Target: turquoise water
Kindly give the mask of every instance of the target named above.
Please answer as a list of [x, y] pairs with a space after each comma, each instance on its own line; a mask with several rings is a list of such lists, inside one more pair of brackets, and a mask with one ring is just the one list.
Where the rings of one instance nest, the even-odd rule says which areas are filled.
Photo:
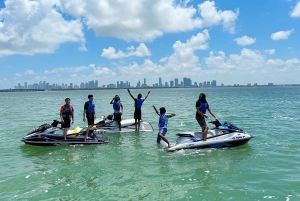
[[[146, 133], [104, 134], [110, 137], [110, 143], [106, 145], [38, 147], [23, 144], [20, 139], [37, 126], [44, 123], [51, 123], [53, 119], [59, 119], [59, 110], [66, 97], [71, 97], [71, 103], [75, 108], [75, 123], [72, 127], [87, 125], [82, 121], [83, 106], [88, 94], [93, 93], [98, 116], [107, 115], [112, 112], [112, 107], [109, 103], [115, 94], [120, 95], [124, 108], [124, 114], [121, 118], [133, 118], [133, 101], [125, 90], [97, 90], [28, 92], [0, 93], [0, 130], [1, 136], [0, 147], [0, 200], [208, 200], [284, 200], [289, 201], [300, 200], [300, 138], [299, 129], [300, 87], [218, 87], [203, 89], [150, 89], [151, 93], [143, 106], [143, 119], [153, 125], [155, 131]], [[242, 128], [255, 137], [245, 145], [233, 148], [186, 150], [169, 153], [156, 144], [157, 126], [158, 117], [151, 106], [154, 104], [158, 107], [166, 106], [167, 113], [176, 113], [176, 116], [169, 120], [167, 137], [172, 144], [176, 139], [175, 134], [180, 131], [194, 131], [201, 130], [194, 118], [195, 110], [195, 102], [201, 92], [206, 93], [208, 101], [212, 110], [221, 122], [230, 121]], [[132, 90], [134, 97], [139, 93], [146, 95], [147, 89]]]

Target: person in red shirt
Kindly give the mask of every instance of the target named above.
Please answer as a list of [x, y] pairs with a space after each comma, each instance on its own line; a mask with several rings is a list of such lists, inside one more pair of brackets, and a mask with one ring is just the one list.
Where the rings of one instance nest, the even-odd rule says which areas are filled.
[[71, 104], [70, 106], [70, 98], [66, 98], [65, 100], [65, 104], [61, 106], [60, 111], [60, 116], [62, 124], [62, 128], [64, 128], [64, 140], [66, 140], [67, 133], [69, 129], [71, 124], [71, 120], [72, 120], [72, 124], [74, 124], [74, 108]]

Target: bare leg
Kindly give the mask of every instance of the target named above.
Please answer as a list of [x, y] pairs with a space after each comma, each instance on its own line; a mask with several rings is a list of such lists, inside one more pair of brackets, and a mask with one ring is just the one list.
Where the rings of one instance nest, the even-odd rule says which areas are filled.
[[137, 129], [138, 133], [140, 129], [140, 120], [138, 120], [138, 131]]
[[91, 127], [92, 129], [93, 125], [88, 125], [86, 132], [86, 133], [84, 141], [86, 141], [87, 137], [88, 137], [88, 133], [89, 133]]
[[137, 119], [135, 119], [135, 131], [139, 131], [137, 129]]
[[164, 141], [168, 144], [168, 148], [171, 148], [171, 146], [169, 142], [165, 136], [162, 136], [164, 135], [160, 132], [159, 134], [160, 136], [163, 140]]
[[69, 128], [64, 128], [64, 140], [66, 140], [67, 133]]
[[207, 125], [203, 125], [205, 126], [202, 126], [203, 137], [203, 141], [206, 141], [207, 136], [208, 132], [208, 128]]

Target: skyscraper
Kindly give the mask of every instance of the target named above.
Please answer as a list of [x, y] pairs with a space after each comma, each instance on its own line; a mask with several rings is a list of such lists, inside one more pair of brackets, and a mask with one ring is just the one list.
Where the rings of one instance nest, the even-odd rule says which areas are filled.
[[178, 82], [178, 78], [175, 78], [175, 87], [179, 87]]
[[174, 81], [172, 79], [170, 82], [170, 87], [174, 87]]
[[216, 80], [213, 80], [211, 83], [212, 87], [216, 87], [217, 85]]
[[159, 87], [162, 87], [162, 80], [163, 79], [159, 78]]

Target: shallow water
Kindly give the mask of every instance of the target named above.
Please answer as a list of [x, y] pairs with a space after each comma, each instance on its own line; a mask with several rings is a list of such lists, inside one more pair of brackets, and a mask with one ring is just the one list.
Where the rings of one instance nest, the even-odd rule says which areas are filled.
[[[115, 94], [120, 95], [124, 108], [124, 114], [121, 118], [132, 118], [134, 109], [132, 100], [125, 89], [105, 90], [94, 90], [0, 93], [0, 130], [2, 139], [0, 143], [0, 200], [219, 200], [300, 200], [300, 158], [299, 154], [300, 144], [299, 126], [300, 87], [218, 87], [203, 89], [150, 89], [151, 93], [143, 106], [143, 120], [151, 123], [154, 128], [154, 132], [142, 133], [106, 134], [110, 139], [110, 143], [106, 145], [38, 147], [23, 144], [20, 139], [37, 126], [59, 118], [59, 110], [66, 97], [71, 97], [71, 103], [75, 108], [75, 123], [72, 127], [87, 125], [82, 121], [83, 106], [88, 94], [93, 93], [98, 117], [112, 113], [112, 107], [109, 103]], [[176, 138], [175, 134], [180, 131], [196, 131], [201, 129], [195, 120], [195, 102], [201, 92], [206, 93], [208, 102], [212, 110], [221, 122], [230, 121], [242, 128], [249, 133], [255, 136], [248, 144], [233, 148], [184, 150], [171, 153], [165, 151], [162, 145], [156, 145], [157, 125], [158, 117], [152, 107], [154, 103], [158, 108], [163, 106], [167, 108], [167, 113], [176, 113], [175, 117], [169, 119], [167, 138], [174, 144]], [[147, 89], [131, 90], [135, 97], [139, 92], [146, 96]]]

